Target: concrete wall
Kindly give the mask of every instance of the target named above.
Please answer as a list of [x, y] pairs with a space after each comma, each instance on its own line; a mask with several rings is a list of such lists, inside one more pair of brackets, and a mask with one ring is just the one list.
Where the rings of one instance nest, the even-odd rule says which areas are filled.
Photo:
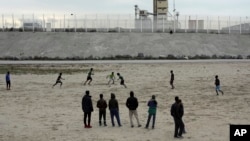
[[212, 56], [213, 54], [222, 55], [241, 55], [245, 56], [250, 55], [250, 35], [238, 35], [218, 34], [180, 33], [173, 34], [165, 33], [58, 33], [36, 32], [38, 33], [26, 32], [2, 32], [0, 35], [0, 57], [11, 56], [17, 57], [24, 56], [34, 56], [61, 57], [71, 57], [76, 56], [85, 57], [89, 57], [90, 55], [102, 57], [104, 56], [127, 55], [137, 56], [138, 53], [144, 53], [144, 55], [151, 55], [157, 57], [161, 55], [166, 55], [170, 54], [177, 55], [199, 55], [203, 54]]

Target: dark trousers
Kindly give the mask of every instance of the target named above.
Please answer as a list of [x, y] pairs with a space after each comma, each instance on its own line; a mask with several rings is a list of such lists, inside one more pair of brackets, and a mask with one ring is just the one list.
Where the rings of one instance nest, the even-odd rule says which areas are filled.
[[181, 136], [182, 136], [182, 135], [184, 128], [184, 124], [181, 118], [176, 118], [174, 117], [175, 126], [175, 130], [174, 137]]
[[148, 127], [152, 116], [153, 116], [153, 122], [152, 127], [156, 126], [155, 125], [156, 114], [149, 114], [148, 117], [146, 127]]
[[99, 122], [101, 125], [101, 121], [103, 117], [104, 123], [105, 125], [106, 123], [106, 110], [100, 110], [99, 113]]
[[[89, 126], [91, 121], [91, 112], [84, 112], [84, 124], [85, 126]], [[87, 117], [88, 119], [88, 125], [87, 122]]]
[[11, 83], [10, 81], [6, 81], [6, 85], [7, 89], [10, 89]]
[[111, 121], [113, 126], [115, 126], [114, 121], [114, 117], [115, 117], [117, 121], [119, 126], [121, 126], [119, 114], [117, 109], [110, 109]]

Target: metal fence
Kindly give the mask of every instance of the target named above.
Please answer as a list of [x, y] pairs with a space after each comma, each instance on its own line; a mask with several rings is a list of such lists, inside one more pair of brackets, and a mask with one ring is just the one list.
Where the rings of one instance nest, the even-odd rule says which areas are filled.
[[238, 34], [250, 34], [250, 19], [247, 17], [239, 17], [203, 16], [193, 16], [189, 15], [177, 16], [173, 17], [173, 16], [164, 17], [164, 16], [160, 18], [156, 16], [140, 17], [136, 18], [133, 14], [119, 14], [115, 15], [107, 14], [86, 14], [82, 15], [74, 14], [50, 14], [52, 15], [44, 14], [29, 14], [24, 15], [10, 14], [2, 14], [2, 18], [0, 21], [0, 31], [3, 32], [17, 31], [24, 32], [30, 31], [53, 32], [168, 32], [173, 31], [171, 32], [204, 33], [231, 34], [231, 33]]

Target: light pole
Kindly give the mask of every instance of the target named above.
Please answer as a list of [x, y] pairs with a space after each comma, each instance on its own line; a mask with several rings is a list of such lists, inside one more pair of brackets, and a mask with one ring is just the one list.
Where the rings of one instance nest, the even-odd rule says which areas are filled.
[[176, 12], [177, 20], [177, 30], [179, 26], [178, 27], [179, 21], [178, 23], [179, 12]]

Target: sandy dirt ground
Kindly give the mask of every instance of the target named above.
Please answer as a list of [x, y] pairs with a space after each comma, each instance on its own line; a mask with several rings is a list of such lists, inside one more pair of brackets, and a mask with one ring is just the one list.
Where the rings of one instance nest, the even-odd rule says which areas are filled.
[[[73, 68], [86, 70], [93, 67], [95, 71], [93, 77], [93, 81], [91, 86], [83, 86], [81, 82], [86, 80], [87, 71], [63, 74], [63, 84], [62, 89], [58, 86], [51, 88], [56, 79], [58, 74], [35, 74], [27, 72], [24, 74], [11, 74], [12, 87], [8, 92], [5, 87], [5, 74], [1, 74], [0, 87], [0, 141], [165, 141], [178, 140], [173, 138], [174, 132], [174, 124], [173, 119], [170, 114], [170, 107], [174, 101], [174, 97], [178, 96], [182, 99], [185, 109], [183, 120], [186, 126], [187, 133], [183, 135], [183, 141], [229, 141], [229, 124], [250, 124], [250, 112], [249, 108], [250, 104], [250, 65], [249, 61], [239, 62], [222, 61], [224, 62], [177, 62], [141, 64], [122, 64], [118, 63], [112, 64], [88, 64], [84, 65], [78, 64], [64, 65], [63, 67], [69, 70]], [[110, 93], [115, 93], [120, 107], [120, 115], [122, 127], [112, 127], [109, 112], [107, 109], [107, 127], [99, 127], [98, 112], [96, 105], [100, 93], [103, 93], [106, 100], [110, 100]], [[132, 89], [139, 101], [138, 114], [142, 127], [137, 127], [131, 128], [129, 119], [128, 110], [125, 105], [126, 100], [129, 96]], [[81, 100], [86, 90], [90, 90], [92, 97], [94, 109], [91, 121], [93, 128], [89, 129], [84, 128], [83, 123], [83, 113], [81, 107]], [[158, 106], [155, 129], [145, 129], [148, 112], [147, 102], [152, 95], [156, 95]], [[117, 80], [111, 87], [107, 86], [108, 79], [105, 77], [113, 71], [121, 73], [128, 87], [127, 89], [120, 85]], [[224, 95], [216, 96], [214, 82], [214, 75], [219, 75], [221, 83], [221, 88], [224, 92]], [[174, 82], [176, 89], [172, 90], [169, 84], [170, 74], [170, 70], [174, 70], [175, 78]], [[60, 67], [60, 64], [54, 67]]]

